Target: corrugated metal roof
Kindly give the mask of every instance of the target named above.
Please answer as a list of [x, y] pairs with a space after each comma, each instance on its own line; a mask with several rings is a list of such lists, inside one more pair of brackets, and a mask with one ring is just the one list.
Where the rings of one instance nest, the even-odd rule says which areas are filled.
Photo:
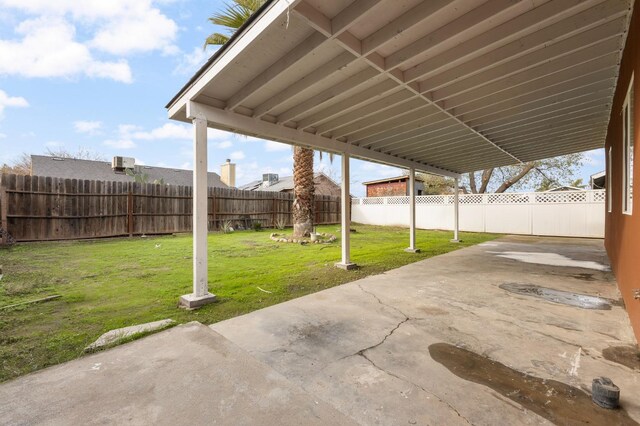
[[170, 104], [169, 117], [187, 122], [197, 114], [205, 115], [210, 126], [253, 136], [335, 152], [347, 152], [353, 157], [453, 176], [460, 173], [556, 156], [601, 147], [606, 133], [620, 55], [625, 42], [632, 2], [625, 0], [274, 0], [222, 50]]

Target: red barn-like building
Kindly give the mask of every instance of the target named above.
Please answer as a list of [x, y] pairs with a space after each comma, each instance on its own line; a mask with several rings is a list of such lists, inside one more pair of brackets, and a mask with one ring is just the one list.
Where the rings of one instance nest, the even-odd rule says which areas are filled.
[[[366, 197], [372, 197], [399, 196], [405, 196], [409, 195], [409, 176], [404, 176], [392, 177], [373, 181], [363, 182], [366, 188]], [[415, 185], [416, 195], [423, 195], [424, 191], [424, 185], [418, 176], [416, 176]]]

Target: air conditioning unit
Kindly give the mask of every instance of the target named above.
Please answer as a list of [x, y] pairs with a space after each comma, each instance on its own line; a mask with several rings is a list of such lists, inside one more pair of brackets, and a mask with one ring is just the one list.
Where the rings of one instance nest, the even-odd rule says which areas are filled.
[[279, 178], [278, 174], [268, 173], [267, 174], [263, 174], [263, 179], [262, 186], [264, 187], [268, 187], [278, 183], [279, 179]]
[[135, 159], [130, 157], [115, 156], [112, 160], [112, 169], [115, 170], [119, 170], [121, 171], [127, 169], [133, 169], [135, 165]]

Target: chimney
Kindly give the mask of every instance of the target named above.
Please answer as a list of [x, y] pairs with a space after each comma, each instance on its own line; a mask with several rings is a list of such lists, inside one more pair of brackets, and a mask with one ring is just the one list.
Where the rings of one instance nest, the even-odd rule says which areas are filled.
[[264, 187], [268, 187], [272, 185], [277, 183], [279, 181], [279, 177], [278, 174], [268, 173], [267, 174], [263, 174], [262, 185]]
[[236, 164], [231, 162], [228, 158], [225, 163], [221, 166], [221, 181], [228, 186], [234, 188], [236, 187]]

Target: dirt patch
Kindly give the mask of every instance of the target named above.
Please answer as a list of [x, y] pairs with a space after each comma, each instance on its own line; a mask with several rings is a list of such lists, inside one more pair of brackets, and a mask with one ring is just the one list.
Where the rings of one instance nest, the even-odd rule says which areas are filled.
[[510, 283], [505, 283], [498, 286], [502, 289], [514, 293], [543, 299], [551, 302], [584, 309], [607, 310], [611, 309], [612, 304], [616, 304], [618, 302], [599, 297], [553, 289], [530, 284]]
[[439, 343], [429, 346], [429, 351], [432, 358], [444, 366], [457, 376], [466, 380], [486, 386], [548, 420], [559, 425], [591, 424], [604, 425], [639, 425], [628, 414], [624, 409], [608, 410], [595, 405], [592, 401], [590, 395], [579, 389], [557, 381], [543, 379], [525, 374], [470, 351], [445, 343]]
[[640, 349], [636, 346], [613, 346], [605, 349], [601, 352], [604, 358], [610, 361], [618, 363], [633, 369], [640, 370]]

